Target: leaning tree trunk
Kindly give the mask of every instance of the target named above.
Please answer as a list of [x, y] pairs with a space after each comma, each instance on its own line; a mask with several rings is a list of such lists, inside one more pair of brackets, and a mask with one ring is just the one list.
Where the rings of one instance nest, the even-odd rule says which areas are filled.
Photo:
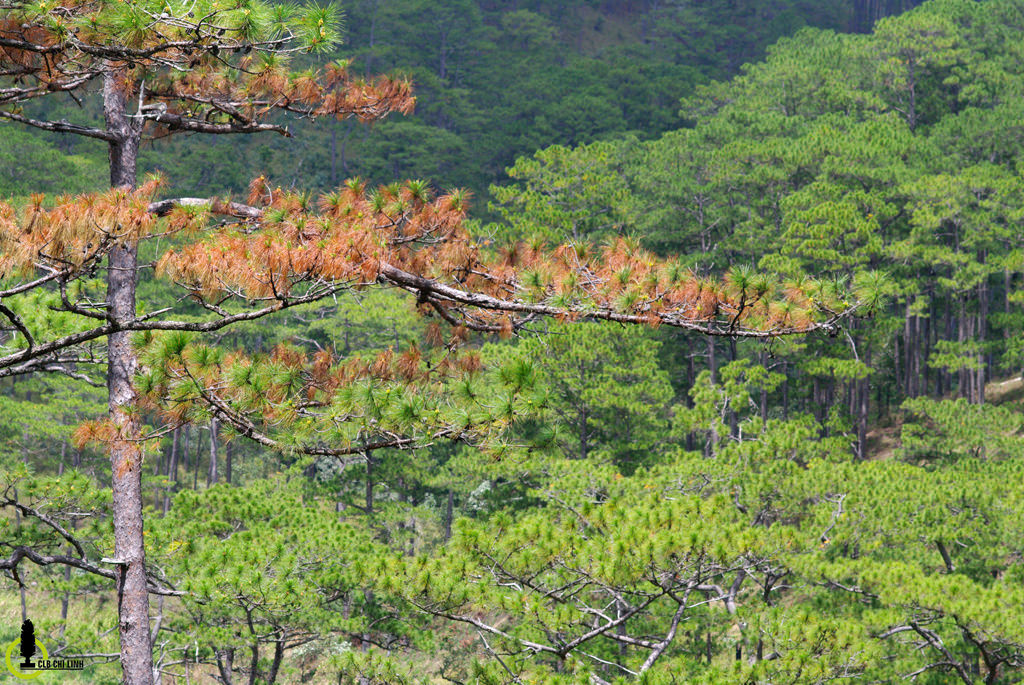
[[[112, 445], [110, 452], [112, 471], [115, 556], [119, 563], [117, 584], [121, 664], [126, 685], [152, 685], [153, 670], [143, 532], [140, 427], [137, 415], [131, 410], [136, 398], [132, 382], [138, 366], [137, 355], [131, 344], [130, 331], [116, 331], [108, 337], [108, 403], [111, 420], [117, 429], [119, 437]], [[107, 129], [117, 137], [109, 145], [111, 186], [133, 188], [136, 184], [136, 163], [140, 137], [140, 126], [128, 114], [128, 81], [126, 73], [113, 71], [105, 73], [103, 82], [104, 112]], [[127, 241], [112, 249], [109, 256], [107, 283], [108, 314], [115, 323], [131, 321], [136, 314], [137, 246], [134, 241]]]

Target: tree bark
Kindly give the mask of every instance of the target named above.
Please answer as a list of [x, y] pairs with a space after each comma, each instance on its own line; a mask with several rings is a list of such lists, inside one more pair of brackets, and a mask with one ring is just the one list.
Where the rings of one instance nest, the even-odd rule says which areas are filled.
[[[108, 404], [111, 420], [120, 435], [110, 449], [112, 476], [115, 557], [119, 561], [117, 587], [121, 662], [125, 685], [151, 685], [153, 681], [152, 648], [149, 627], [149, 605], [146, 578], [142, 507], [142, 454], [139, 440], [141, 433], [138, 417], [132, 410], [136, 397], [132, 382], [138, 366], [137, 355], [131, 344], [130, 332], [121, 330], [111, 333], [108, 339]], [[128, 114], [129, 77], [125, 72], [112, 70], [103, 75], [104, 118], [108, 130], [117, 138], [109, 144], [110, 179], [112, 187], [134, 188], [136, 184], [136, 164], [141, 132], [141, 121], [136, 122]], [[137, 245], [129, 239], [112, 249], [108, 258], [107, 297], [108, 315], [115, 324], [132, 320], [136, 314]]]

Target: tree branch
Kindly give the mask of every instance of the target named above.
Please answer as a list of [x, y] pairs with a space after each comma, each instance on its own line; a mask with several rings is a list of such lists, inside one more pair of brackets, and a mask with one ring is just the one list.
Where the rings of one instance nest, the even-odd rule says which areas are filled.
[[118, 138], [111, 132], [96, 128], [74, 124], [65, 120], [55, 121], [47, 121], [34, 119], [15, 113], [0, 109], [0, 117], [48, 131], [75, 134], [98, 139], [108, 142], [115, 142]]
[[[84, 559], [63, 555], [43, 555], [26, 546], [18, 546], [13, 548], [11, 556], [5, 559], [0, 559], [0, 569], [14, 571], [23, 559], [27, 559], [40, 566], [45, 566], [57, 564], [73, 567], [102, 577], [116, 581], [118, 577], [117, 572], [100, 567]], [[163, 588], [150, 584], [148, 590], [152, 594], [171, 596], [185, 596], [187, 592]]]

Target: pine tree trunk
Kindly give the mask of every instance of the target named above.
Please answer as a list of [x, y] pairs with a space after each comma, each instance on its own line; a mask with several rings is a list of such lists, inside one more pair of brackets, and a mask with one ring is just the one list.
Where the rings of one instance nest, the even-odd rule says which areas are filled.
[[201, 430], [197, 425], [196, 436], [196, 446], [194, 458], [193, 485], [193, 490], [198, 491], [198, 478], [200, 470], [201, 458]]
[[923, 335], [923, 318], [919, 315], [915, 314], [913, 318], [913, 329], [912, 364], [913, 373], [911, 381], [912, 383], [912, 397], [919, 397], [922, 393], [921, 386], [923, 375], [922, 366], [923, 346], [924, 348]]
[[[767, 423], [768, 392], [766, 387], [762, 387], [760, 391], [760, 414], [763, 425]], [[762, 367], [767, 368], [768, 363], [767, 352], [761, 350], [759, 357], [759, 361]]]
[[[60, 636], [63, 637], [66, 630], [70, 599], [71, 594], [69, 590], [65, 590], [62, 597], [60, 619], [61, 617]], [[63, 572], [63, 576], [66, 586], [69, 586], [71, 578], [71, 567], [65, 564]], [[71, 518], [70, 525], [73, 535], [77, 525], [77, 519]], [[73, 555], [74, 551], [69, 544], [67, 553]]]
[[217, 650], [216, 655], [218, 670], [220, 674], [220, 678], [223, 685], [232, 685], [233, 681], [232, 675], [234, 656], [234, 649], [228, 648]]
[[158, 477], [163, 473], [163, 469], [166, 462], [163, 452], [158, 452], [154, 460], [153, 467], [153, 475]]
[[707, 354], [708, 366], [710, 373], [710, 379], [712, 384], [717, 383], [717, 371], [715, 353], [715, 341], [714, 336], [707, 336]]
[[448, 542], [451, 538], [454, 509], [454, 491], [449, 487], [447, 495], [447, 500], [444, 531], [444, 542]]
[[274, 656], [266, 680], [266, 685], [274, 685], [284, 656], [284, 646], [285, 636], [281, 636], [275, 643], [274, 648]]
[[232, 442], [225, 442], [225, 467], [224, 471], [225, 481], [230, 486], [232, 482], [233, 453]]
[[[731, 438], [735, 439], [739, 436], [738, 423], [738, 417], [737, 413], [730, 403], [728, 411], [729, 434]], [[738, 358], [735, 339], [729, 338], [729, 362], [732, 363]]]
[[782, 384], [783, 421], [788, 421], [789, 417], [789, 389], [788, 366], [788, 361], [783, 361], [782, 366], [782, 371], [784, 378]]
[[[182, 455], [181, 453], [182, 471], [186, 478], [191, 467], [190, 463], [189, 452], [190, 424], [185, 423], [182, 427], [183, 432], [182, 439]], [[178, 483], [177, 473], [175, 473], [175, 483]]]
[[825, 385], [825, 397], [822, 420], [824, 432], [823, 437], [829, 437], [831, 434], [828, 424], [832, 409], [835, 405], [835, 381], [834, 373], [828, 380]]
[[[959, 317], [957, 322], [958, 334], [957, 340], [960, 344], [964, 344], [968, 338], [967, 333], [967, 322], [965, 296], [961, 294], [959, 297]], [[965, 367], [958, 368], [958, 382], [959, 386], [958, 393], [959, 397], [970, 399], [970, 375], [968, 371]]]
[[[970, 403], [977, 404], [979, 393], [978, 389], [979, 371], [972, 367], [978, 362], [976, 354], [971, 357], [971, 366], [966, 370], [969, 386], [969, 392], [968, 399]], [[966, 341], [972, 341], [976, 340], [977, 331], [976, 330], [977, 316], [971, 315], [965, 318], [967, 328]]]
[[899, 394], [901, 382], [901, 366], [900, 361], [901, 357], [900, 338], [897, 332], [893, 339], [893, 357], [894, 373], [892, 381], [893, 389], [897, 395]]
[[[858, 381], [857, 433], [858, 457], [862, 459], [867, 459], [867, 432], [870, 404], [870, 375]], [[871, 344], [864, 345], [864, 362], [866, 366], [871, 367]]]
[[373, 482], [373, 465], [371, 452], [366, 452], [366, 467], [365, 474], [366, 478], [365, 495], [365, 513], [370, 516], [373, 512], [374, 501]]
[[821, 391], [821, 382], [818, 377], [814, 377], [812, 383], [812, 410], [816, 420], [819, 424], [819, 428], [822, 428], [823, 421]]
[[[949, 341], [953, 340], [955, 324], [953, 313], [953, 302], [951, 296], [945, 308], [945, 340]], [[953, 373], [945, 368], [942, 371], [942, 377], [944, 381], [943, 395], [947, 394], [952, 395], [953, 387]]]
[[1004, 317], [1005, 315], [1003, 330], [1004, 340], [1008, 342], [1011, 337], [1011, 327], [1009, 324], [1012, 307], [1010, 298], [1012, 293], [1012, 272], [1008, 269], [1004, 269]]
[[210, 435], [210, 440], [209, 444], [210, 450], [210, 460], [207, 484], [207, 487], [218, 482], [218, 460], [217, 456], [218, 446], [217, 442], [218, 422], [216, 418], [211, 418], [209, 427]]
[[172, 482], [177, 484], [178, 457], [181, 426], [177, 426], [172, 433], [172, 441], [170, 459], [168, 464], [166, 476], [168, 480], [164, 493], [163, 504], [163, 513], [166, 517], [170, 507], [170, 496], [172, 488]]
[[[985, 400], [985, 392], [986, 372], [989, 363], [984, 352], [984, 343], [986, 339], [986, 330], [988, 325], [989, 295], [988, 278], [984, 276], [978, 288], [979, 306], [977, 325], [976, 340], [979, 346], [976, 362], [978, 367], [976, 381], [977, 385], [976, 400], [977, 404], [983, 404]], [[978, 256], [979, 262], [985, 264], [987, 256], [986, 251], [981, 251]]]
[[[119, 563], [117, 584], [121, 665], [125, 685], [151, 685], [154, 677], [149, 622], [149, 604], [146, 578], [142, 507], [142, 452], [137, 438], [141, 435], [139, 420], [131, 408], [136, 399], [132, 381], [138, 366], [137, 354], [132, 346], [129, 331], [115, 331], [108, 337], [108, 404], [111, 421], [124, 439], [115, 442], [110, 450], [113, 498], [114, 554]], [[141, 124], [128, 116], [128, 76], [122, 72], [112, 71], [104, 74], [103, 88], [105, 121], [108, 130], [118, 137], [109, 144], [110, 177], [112, 186], [133, 188], [136, 184], [136, 164]], [[137, 245], [130, 241], [113, 248], [108, 256], [107, 297], [108, 316], [116, 323], [131, 321], [136, 316]]]
[[[695, 365], [695, 353], [692, 352], [688, 355], [686, 392], [685, 395], [685, 403], [687, 408], [693, 409], [693, 399], [690, 392], [694, 386], [696, 374]], [[688, 431], [686, 437], [686, 451], [694, 451], [696, 439], [694, 431]]]
[[933, 342], [933, 337], [936, 333], [935, 324], [937, 312], [933, 286], [929, 284], [926, 291], [929, 303], [929, 312], [923, 323], [921, 360], [922, 384], [919, 393], [926, 398], [929, 394], [932, 381], [932, 373], [929, 363]]
[[913, 317], [911, 313], [912, 311], [913, 299], [908, 297], [904, 319], [904, 392], [907, 397], [914, 397], [914, 356], [913, 351], [915, 347]]

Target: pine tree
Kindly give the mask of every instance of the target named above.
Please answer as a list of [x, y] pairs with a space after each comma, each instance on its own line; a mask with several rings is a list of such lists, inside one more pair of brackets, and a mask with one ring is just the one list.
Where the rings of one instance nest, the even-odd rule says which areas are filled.
[[[1, 311], [24, 339], [24, 348], [4, 358], [5, 376], [40, 370], [69, 372], [77, 357], [61, 354], [69, 345], [105, 337], [110, 416], [120, 438], [111, 444], [115, 516], [122, 663], [127, 683], [151, 683], [153, 676], [149, 632], [148, 595], [143, 544], [140, 426], [132, 407], [137, 397], [131, 383], [139, 362], [130, 342], [130, 324], [137, 319], [138, 239], [153, 224], [139, 215], [129, 219], [123, 208], [128, 202], [145, 211], [137, 188], [136, 163], [142, 139], [179, 133], [240, 134], [270, 131], [287, 134], [287, 129], [269, 119], [277, 110], [304, 116], [355, 116], [371, 121], [394, 111], [408, 111], [413, 103], [408, 83], [384, 78], [370, 82], [353, 78], [344, 64], [334, 64], [319, 72], [287, 72], [286, 61], [291, 54], [324, 50], [338, 42], [340, 25], [333, 9], [313, 6], [298, 12], [285, 5], [208, 3], [196, 7], [157, 2], [105, 2], [68, 8], [55, 3], [7, 3], [0, 8], [0, 64], [7, 84], [0, 99], [1, 118], [46, 131], [102, 140], [109, 148], [110, 193], [83, 203], [63, 202], [55, 212], [64, 215], [48, 230], [34, 222], [43, 210], [38, 199], [24, 228], [14, 228], [12, 210], [6, 211], [3, 244], [4, 275], [10, 277], [33, 263], [35, 254], [49, 255], [32, 287], [51, 284], [58, 288], [67, 309], [94, 323], [90, 330], [38, 343], [19, 315], [5, 305]], [[60, 94], [83, 99], [100, 98], [103, 122], [50, 120], [27, 113], [25, 107]], [[68, 283], [107, 259], [107, 287], [103, 306], [80, 306], [67, 299]], [[3, 289], [5, 299], [26, 290], [24, 284]], [[99, 231], [88, 237], [89, 222], [95, 221]]]

